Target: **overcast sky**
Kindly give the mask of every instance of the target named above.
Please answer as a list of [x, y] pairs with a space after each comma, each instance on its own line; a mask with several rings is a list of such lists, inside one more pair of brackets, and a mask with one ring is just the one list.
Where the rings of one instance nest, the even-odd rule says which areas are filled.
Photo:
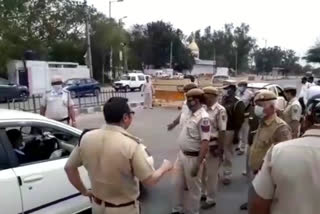
[[[140, 24], [144, 24], [151, 21], [161, 20], [172, 23], [175, 28], [179, 28], [187, 35], [198, 29], [202, 30], [209, 25], [214, 29], [222, 29], [225, 23], [232, 23], [238, 25], [244, 22], [250, 25], [251, 29], [251, 35], [257, 39], [259, 46], [264, 47], [266, 42], [268, 46], [279, 46], [283, 48], [295, 50], [299, 56], [303, 56], [308, 48], [314, 45], [316, 40], [320, 38], [320, 0], [124, 0], [124, 2], [116, 3], [112, 3], [112, 17], [118, 19], [125, 16], [129, 17], [123, 21], [126, 23], [125, 27], [129, 28], [136, 23]], [[109, 0], [87, 0], [89, 5], [93, 5], [100, 11], [108, 15]]]

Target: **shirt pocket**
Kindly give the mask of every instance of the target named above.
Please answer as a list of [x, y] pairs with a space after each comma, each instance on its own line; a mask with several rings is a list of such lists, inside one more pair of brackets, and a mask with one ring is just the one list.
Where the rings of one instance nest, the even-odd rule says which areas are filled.
[[272, 138], [271, 134], [269, 130], [263, 130], [257, 134], [260, 134], [256, 137], [258, 137], [258, 142], [259, 142], [257, 146], [259, 149], [263, 150], [267, 150], [270, 146], [272, 142]]
[[189, 136], [190, 137], [194, 139], [200, 139], [200, 135], [199, 130], [197, 124], [194, 120], [189, 120], [187, 123], [187, 132]]

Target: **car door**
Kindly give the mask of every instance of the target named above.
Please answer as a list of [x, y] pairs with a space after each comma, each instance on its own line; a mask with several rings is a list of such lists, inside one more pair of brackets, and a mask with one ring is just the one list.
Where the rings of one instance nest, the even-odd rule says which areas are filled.
[[[72, 213], [90, 207], [90, 204], [88, 199], [80, 195], [76, 189], [71, 185], [64, 171], [64, 167], [68, 157], [63, 157], [61, 158], [44, 160], [36, 162], [32, 162], [12, 168], [14, 172], [21, 180], [21, 184], [20, 189], [23, 206], [23, 211], [29, 213], [50, 213], [53, 209], [55, 213]], [[46, 129], [55, 130], [60, 133], [61, 137], [68, 134], [78, 139], [79, 135], [70, 131], [65, 130], [47, 123], [31, 123], [33, 124], [23, 123], [20, 127], [41, 127], [43, 131]], [[79, 169], [81, 176], [85, 184], [90, 188], [90, 185], [87, 173], [83, 167]]]
[[11, 167], [12, 167], [13, 161], [10, 161], [10, 156], [7, 151], [11, 148], [5, 133], [3, 129], [0, 129], [0, 191], [0, 207], [1, 211], [9, 214], [13, 214], [22, 213], [22, 204], [19, 185], [20, 185], [18, 178]]
[[130, 88], [135, 88], [139, 87], [138, 84], [138, 82], [136, 76], [131, 76], [130, 79]]

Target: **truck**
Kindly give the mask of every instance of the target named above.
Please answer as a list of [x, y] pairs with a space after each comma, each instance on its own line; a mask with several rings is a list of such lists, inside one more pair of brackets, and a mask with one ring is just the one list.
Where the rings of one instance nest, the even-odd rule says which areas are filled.
[[7, 65], [8, 78], [9, 82], [20, 85], [28, 87], [30, 95], [42, 94], [51, 89], [51, 78], [56, 75], [62, 76], [63, 81], [74, 78], [90, 78], [90, 72], [87, 66], [83, 66], [73, 62], [63, 62], [41, 61], [37, 61], [29, 60], [25, 61], [19, 60], [11, 60]]

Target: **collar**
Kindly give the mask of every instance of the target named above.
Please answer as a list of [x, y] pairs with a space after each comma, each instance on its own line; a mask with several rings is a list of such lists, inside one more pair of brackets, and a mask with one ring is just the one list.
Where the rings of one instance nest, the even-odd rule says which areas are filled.
[[275, 120], [277, 116], [276, 117], [276, 113], [274, 114], [269, 118], [265, 120], [263, 120], [263, 123], [268, 126]]
[[320, 137], [320, 129], [310, 129], [306, 131], [303, 135], [303, 137], [309, 136], [313, 136]]
[[140, 143], [141, 142], [143, 141], [139, 138], [132, 135], [123, 128], [119, 126], [115, 125], [107, 124], [103, 126], [103, 129], [111, 130], [112, 131], [119, 132], [128, 137]]
[[212, 105], [212, 106], [207, 109], [209, 110], [213, 110], [218, 106], [218, 102], [216, 102], [216, 103]]
[[196, 116], [199, 116], [201, 114], [203, 107], [202, 107], [200, 108], [195, 112], [191, 114], [193, 115]]
[[288, 105], [291, 104], [297, 100], [297, 98], [295, 97], [291, 99], [288, 103]]

